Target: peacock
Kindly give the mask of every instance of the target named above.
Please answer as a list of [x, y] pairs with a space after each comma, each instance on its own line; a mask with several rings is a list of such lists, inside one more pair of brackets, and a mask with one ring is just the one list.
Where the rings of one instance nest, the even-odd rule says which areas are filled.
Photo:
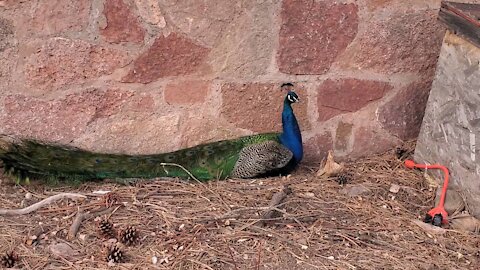
[[301, 131], [291, 105], [299, 101], [299, 96], [293, 91], [293, 84], [287, 83], [280, 87], [287, 91], [283, 104], [282, 119], [283, 131], [279, 133], [265, 133], [202, 144], [168, 153], [145, 155], [135, 155], [104, 153], [93, 152], [70, 146], [43, 142], [31, 139], [20, 139], [5, 135], [0, 135], [0, 160], [2, 161], [5, 173], [14, 176], [17, 180], [42, 179], [47, 179], [83, 181], [92, 181], [106, 179], [120, 180], [124, 179], [168, 177], [206, 181], [214, 179], [239, 178], [246, 179], [288, 174], [297, 167], [303, 156], [303, 149]]

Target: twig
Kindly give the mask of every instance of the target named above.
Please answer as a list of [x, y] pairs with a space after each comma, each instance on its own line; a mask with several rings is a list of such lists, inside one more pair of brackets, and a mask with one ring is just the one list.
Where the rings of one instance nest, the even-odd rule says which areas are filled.
[[260, 268], [261, 259], [262, 245], [262, 243], [264, 242], [260, 241], [257, 260], [256, 270], [259, 270]]
[[204, 263], [201, 262], [196, 260], [190, 259], [187, 258], [187, 260], [191, 262], [201, 266], [205, 268], [205, 269], [214, 270], [214, 269]]
[[238, 267], [232, 251], [232, 248], [231, 247], [227, 245], [230, 256], [231, 256], [232, 260], [235, 270], [236, 270], [240, 269]]
[[41, 201], [27, 207], [20, 209], [0, 209], [0, 215], [10, 216], [15, 215], [21, 215], [28, 214], [37, 210], [56, 201], [66, 198], [69, 199], [84, 199], [87, 197], [86, 196], [78, 194], [70, 193], [60, 193], [47, 198]]
[[79, 207], [78, 206], [78, 211], [76, 216], [69, 230], [68, 234], [67, 239], [70, 240], [74, 239], [77, 233], [84, 218], [84, 214], [82, 209]]
[[292, 191], [290, 187], [286, 185], [285, 185], [281, 191], [276, 193], [273, 195], [268, 207], [269, 207], [269, 210], [268, 210], [263, 214], [261, 224], [262, 226], [266, 224], [266, 221], [275, 217], [275, 215], [278, 215], [279, 213], [277, 210], [284, 201], [288, 195], [292, 193]]
[[[292, 219], [306, 231], [308, 231], [308, 230], [295, 216], [291, 215], [283, 209], [279, 208], [285, 204], [283, 203], [281, 204], [279, 204], [278, 207], [273, 207], [273, 210], [278, 211], [276, 212], [284, 214], [284, 218], [286, 216], [290, 216], [291, 218]], [[274, 220], [276, 218], [273, 218], [269, 219], [261, 219], [265, 222], [270, 220]]]
[[[302, 263], [306, 264], [307, 265], [316, 269], [322, 269], [319, 266], [312, 264], [308, 262], [303, 258], [293, 252], [294, 251], [289, 250], [285, 250], [289, 253], [299, 261]], [[325, 267], [324, 268], [325, 270]]]
[[165, 166], [172, 166], [177, 167], [183, 170], [194, 180], [201, 185], [210, 192], [218, 197], [229, 210], [230, 210], [230, 207], [228, 205], [219, 194], [216, 193], [205, 185], [204, 183], [197, 178], [187, 169], [183, 166], [179, 164], [173, 163], [163, 163], [163, 162], [159, 164], [163, 166], [164, 166], [164, 170], [167, 174], [168, 176], [168, 172], [165, 168]]
[[293, 246], [299, 246], [299, 244], [286, 238], [282, 235], [272, 230], [270, 230], [263, 228], [251, 223], [246, 225], [242, 222], [237, 221], [235, 220], [230, 221], [234, 224], [240, 225], [244, 225], [239, 231], [243, 230], [248, 229], [255, 232], [260, 234], [263, 236], [271, 237], [275, 237], [278, 241], [286, 243]]
[[257, 211], [262, 210], [268, 210], [271, 208], [267, 207], [242, 207], [244, 208], [240, 208], [232, 210], [224, 214], [219, 217], [214, 217], [202, 218], [197, 221], [200, 222], [205, 222], [218, 221], [227, 219], [238, 218], [241, 216], [240, 212], [255, 210]]
[[111, 212], [115, 212], [120, 206], [119, 206], [112, 211], [113, 208], [108, 208], [95, 212], [93, 212], [85, 214], [81, 208], [80, 207], [75, 218], [71, 226], [70, 227], [67, 237], [68, 240], [71, 240], [75, 238], [77, 234], [82, 222], [85, 220], [87, 220], [101, 215], [108, 214]]
[[[194, 175], [183, 166], [179, 164], [173, 163], [163, 163], [163, 162], [159, 164], [162, 166], [172, 166], [177, 167], [185, 171], [190, 177], [196, 181], [201, 182], [201, 181], [197, 179]], [[164, 170], [167, 174], [168, 176], [168, 172], [164, 167]]]

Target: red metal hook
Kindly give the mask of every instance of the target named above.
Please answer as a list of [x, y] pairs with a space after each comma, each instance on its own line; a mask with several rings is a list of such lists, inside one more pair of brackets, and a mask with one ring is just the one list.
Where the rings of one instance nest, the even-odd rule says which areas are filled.
[[[412, 169], [416, 168], [423, 169], [439, 169], [443, 171], [444, 175], [444, 181], [440, 198], [440, 200], [437, 206], [429, 211], [426, 218], [425, 222], [431, 223], [432, 220], [435, 226], [441, 224], [435, 224], [435, 217], [440, 215], [442, 224], [448, 224], [448, 214], [445, 209], [444, 206], [446, 194], [448, 188], [449, 176], [449, 172], [448, 168], [442, 165], [436, 164], [431, 165], [423, 164], [418, 164], [411, 160], [405, 160], [405, 167]], [[430, 216], [430, 219], [427, 217]]]

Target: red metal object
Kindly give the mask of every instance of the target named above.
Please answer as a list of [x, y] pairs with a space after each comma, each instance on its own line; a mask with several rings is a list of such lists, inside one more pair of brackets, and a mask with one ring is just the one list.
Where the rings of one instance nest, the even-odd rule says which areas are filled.
[[440, 198], [440, 200], [437, 206], [429, 211], [426, 215], [431, 217], [433, 221], [436, 216], [441, 215], [442, 220], [441, 221], [442, 224], [448, 224], [448, 214], [445, 209], [444, 205], [446, 194], [448, 188], [449, 176], [449, 170], [445, 166], [437, 164], [430, 165], [424, 164], [418, 164], [411, 160], [405, 160], [405, 167], [412, 169], [416, 168], [423, 169], [439, 169], [443, 171], [444, 175], [444, 181]]

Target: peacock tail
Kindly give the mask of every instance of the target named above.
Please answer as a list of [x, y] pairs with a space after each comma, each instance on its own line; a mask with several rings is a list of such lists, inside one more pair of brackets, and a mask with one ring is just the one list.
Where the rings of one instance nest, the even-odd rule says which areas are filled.
[[[271, 133], [241, 137], [231, 140], [226, 140], [204, 144], [168, 153], [148, 155], [104, 154], [87, 151], [77, 148], [53, 144], [49, 144], [30, 139], [16, 140], [6, 136], [0, 137], [0, 156], [4, 166], [4, 171], [20, 179], [33, 178], [43, 178], [54, 177], [59, 179], [78, 180], [129, 178], [177, 177], [186, 179], [194, 177], [200, 180], [223, 179], [229, 177], [248, 178], [256, 176], [250, 171], [260, 171], [252, 168], [257, 164], [259, 157], [255, 155], [254, 149], [269, 143], [279, 144], [279, 134]], [[272, 165], [279, 156], [276, 152], [270, 152]], [[244, 166], [235, 166], [241, 156]]]
[[285, 101], [282, 115], [283, 133], [267, 133], [241, 137], [234, 139], [208, 143], [167, 153], [146, 155], [137, 155], [98, 153], [63, 145], [43, 142], [31, 139], [20, 139], [0, 134], [0, 159], [3, 164], [4, 172], [20, 179], [50, 179], [79, 181], [109, 179], [140, 178], [175, 177], [186, 179], [193, 178], [203, 181], [214, 179], [259, 177], [289, 172], [299, 163], [303, 154], [300, 131], [290, 104], [295, 102], [299, 99], [294, 92], [289, 92]]

